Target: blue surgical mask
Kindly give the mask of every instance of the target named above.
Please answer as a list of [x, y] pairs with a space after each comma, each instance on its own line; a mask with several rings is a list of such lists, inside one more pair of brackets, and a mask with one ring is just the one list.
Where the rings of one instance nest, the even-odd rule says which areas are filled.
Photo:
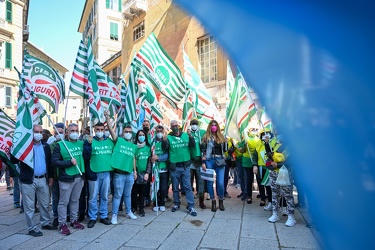
[[145, 140], [145, 136], [139, 136], [138, 138], [139, 142], [143, 143]]
[[160, 139], [163, 137], [163, 133], [157, 133], [157, 138]]

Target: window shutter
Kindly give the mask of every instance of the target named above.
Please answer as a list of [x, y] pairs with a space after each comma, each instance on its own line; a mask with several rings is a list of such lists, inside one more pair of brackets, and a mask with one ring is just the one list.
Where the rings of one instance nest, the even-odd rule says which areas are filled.
[[7, 42], [6, 41], [5, 52], [5, 68], [13, 69], [12, 68], [12, 44]]
[[6, 5], [6, 19], [8, 22], [12, 22], [12, 3], [8, 0], [7, 0]]
[[12, 91], [11, 87], [7, 86], [5, 88], [5, 98], [6, 96], [5, 105], [7, 107], [11, 107], [11, 105]]
[[121, 12], [122, 12], [122, 0], [118, 0], [118, 11]]
[[114, 34], [113, 30], [114, 30], [113, 24], [114, 23], [110, 22], [110, 38], [112, 39]]
[[110, 0], [106, 0], [106, 8], [109, 9], [110, 7]]
[[114, 33], [113, 33], [116, 41], [117, 39], [118, 41], [118, 24], [116, 23], [114, 23]]

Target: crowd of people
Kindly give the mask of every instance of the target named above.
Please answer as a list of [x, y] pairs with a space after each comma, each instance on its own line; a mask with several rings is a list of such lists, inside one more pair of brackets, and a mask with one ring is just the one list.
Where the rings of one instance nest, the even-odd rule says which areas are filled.
[[[225, 211], [224, 200], [230, 197], [227, 191], [230, 173], [234, 173], [232, 185], [240, 186], [241, 192], [237, 197], [248, 204], [253, 203], [254, 175], [258, 187], [260, 204], [267, 211], [272, 211], [272, 215], [267, 221], [274, 223], [280, 220], [279, 214], [280, 206], [285, 206], [284, 212], [288, 217], [285, 225], [290, 227], [296, 224], [294, 217], [293, 180], [289, 170], [289, 185], [279, 185], [277, 181], [280, 167], [284, 166], [290, 170], [287, 162], [288, 154], [286, 148], [271, 131], [263, 130], [259, 134], [251, 130], [240, 142], [224, 135], [217, 121], [211, 119], [206, 130], [201, 129], [198, 119], [191, 119], [187, 132], [182, 131], [178, 121], [171, 120], [169, 132], [164, 126], [158, 125], [151, 132], [149, 120], [144, 120], [141, 129], [135, 133], [130, 126], [125, 126], [121, 134], [117, 135], [113, 128], [108, 114], [106, 114], [106, 123], [97, 123], [93, 128], [93, 134], [88, 127], [80, 135], [78, 125], [73, 123], [66, 126], [62, 123], [55, 124], [54, 134], [48, 135], [41, 125], [33, 125], [33, 134], [34, 166], [30, 167], [12, 156], [11, 163], [19, 165], [19, 173], [14, 174], [14, 208], [21, 208], [25, 215], [29, 234], [36, 237], [44, 235], [33, 218], [39, 207], [41, 230], [56, 230], [63, 235], [70, 235], [70, 228], [84, 229], [83, 221], [88, 216], [87, 228], [93, 228], [97, 221], [106, 225], [117, 224], [119, 212], [125, 210], [126, 217], [133, 220], [145, 216], [145, 207], [153, 205], [151, 210], [164, 212], [169, 189], [171, 183], [173, 198], [172, 213], [180, 209], [182, 196], [186, 199], [186, 211], [192, 216], [197, 216], [194, 199], [199, 198], [199, 207], [206, 210], [205, 193], [211, 202], [211, 212]], [[159, 188], [153, 200], [150, 182], [155, 165], [159, 179]], [[216, 175], [215, 180], [204, 180], [200, 175], [208, 169], [214, 170]], [[52, 218], [47, 210], [52, 197]], [[109, 198], [112, 194], [112, 211], [109, 211]], [[20, 188], [16, 196], [16, 186]]]

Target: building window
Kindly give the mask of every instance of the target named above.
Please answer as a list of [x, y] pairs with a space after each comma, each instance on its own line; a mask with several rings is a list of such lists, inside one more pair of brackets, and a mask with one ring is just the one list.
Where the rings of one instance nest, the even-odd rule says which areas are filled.
[[11, 23], [12, 23], [12, 2], [8, 0], [6, 2], [6, 20]]
[[11, 87], [7, 86], [5, 86], [5, 106], [9, 108], [11, 107], [12, 97], [12, 91]]
[[216, 43], [212, 36], [210, 37], [205, 37], [199, 40], [198, 41], [199, 56], [201, 67], [201, 78], [204, 83], [217, 80], [217, 43]]
[[133, 41], [136, 41], [144, 36], [145, 32], [144, 22], [141, 22], [141, 23], [134, 27], [133, 30]]
[[7, 42], [6, 41], [5, 48], [5, 68], [7, 68], [12, 69], [12, 44]]
[[109, 74], [113, 82], [114, 82], [117, 86], [119, 82], [119, 78], [121, 74], [121, 66], [119, 66], [114, 68], [110, 71], [110, 73]]
[[116, 40], [117, 42], [118, 38], [118, 24], [116, 23], [110, 22], [110, 39], [112, 40]]
[[109, 9], [116, 10], [120, 12], [122, 11], [122, 0], [106, 0], [106, 8]]

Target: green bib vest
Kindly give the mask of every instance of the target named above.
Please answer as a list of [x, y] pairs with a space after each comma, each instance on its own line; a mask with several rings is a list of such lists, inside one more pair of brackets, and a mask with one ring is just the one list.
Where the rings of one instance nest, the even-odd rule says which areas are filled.
[[137, 148], [138, 147], [134, 144], [125, 140], [124, 138], [118, 137], [117, 143], [116, 144], [113, 150], [113, 152], [111, 160], [111, 164], [112, 168], [116, 169], [130, 173], [132, 173], [134, 169], [134, 161], [135, 155]]
[[189, 137], [187, 133], [182, 133], [181, 137], [179, 137], [168, 135], [169, 144], [170, 144], [169, 154], [169, 158], [171, 163], [185, 162], [190, 160], [190, 150], [188, 145], [189, 143]]
[[112, 171], [111, 162], [112, 153], [113, 153], [114, 144], [112, 140], [108, 138], [109, 139], [99, 141], [94, 139], [92, 142], [92, 152], [90, 162], [90, 166], [92, 171], [95, 172], [99, 172]]
[[137, 149], [136, 154], [136, 164], [137, 172], [141, 173], [146, 172], [147, 167], [147, 163], [148, 159], [151, 155], [151, 151], [149, 146], [145, 145], [144, 147], [140, 148]]
[[[156, 141], [155, 139], [155, 153], [157, 156], [161, 155], [165, 153], [165, 151], [163, 151], [161, 146], [162, 144], [162, 142], [160, 141]], [[159, 169], [162, 170], [167, 168], [167, 166], [166, 162], [158, 162]]]
[[199, 130], [195, 132], [191, 131], [191, 133], [195, 140], [196, 144], [197, 145], [193, 148], [190, 148], [190, 155], [192, 159], [194, 158], [201, 157], [201, 154], [200, 145], [203, 135], [204, 137], [205, 131], [203, 130]]
[[[68, 147], [71, 154], [76, 160], [78, 166], [82, 173], [86, 172], [85, 171], [83, 155], [82, 156], [83, 150], [83, 141], [69, 142], [71, 141], [64, 141], [67, 146]], [[71, 157], [68, 151], [61, 140], [58, 143], [60, 147], [60, 152], [63, 158], [63, 160], [71, 160]], [[65, 169], [66, 174], [70, 175], [71, 176], [77, 175], [80, 173], [79, 172], [76, 166], [75, 166], [70, 167]]]

